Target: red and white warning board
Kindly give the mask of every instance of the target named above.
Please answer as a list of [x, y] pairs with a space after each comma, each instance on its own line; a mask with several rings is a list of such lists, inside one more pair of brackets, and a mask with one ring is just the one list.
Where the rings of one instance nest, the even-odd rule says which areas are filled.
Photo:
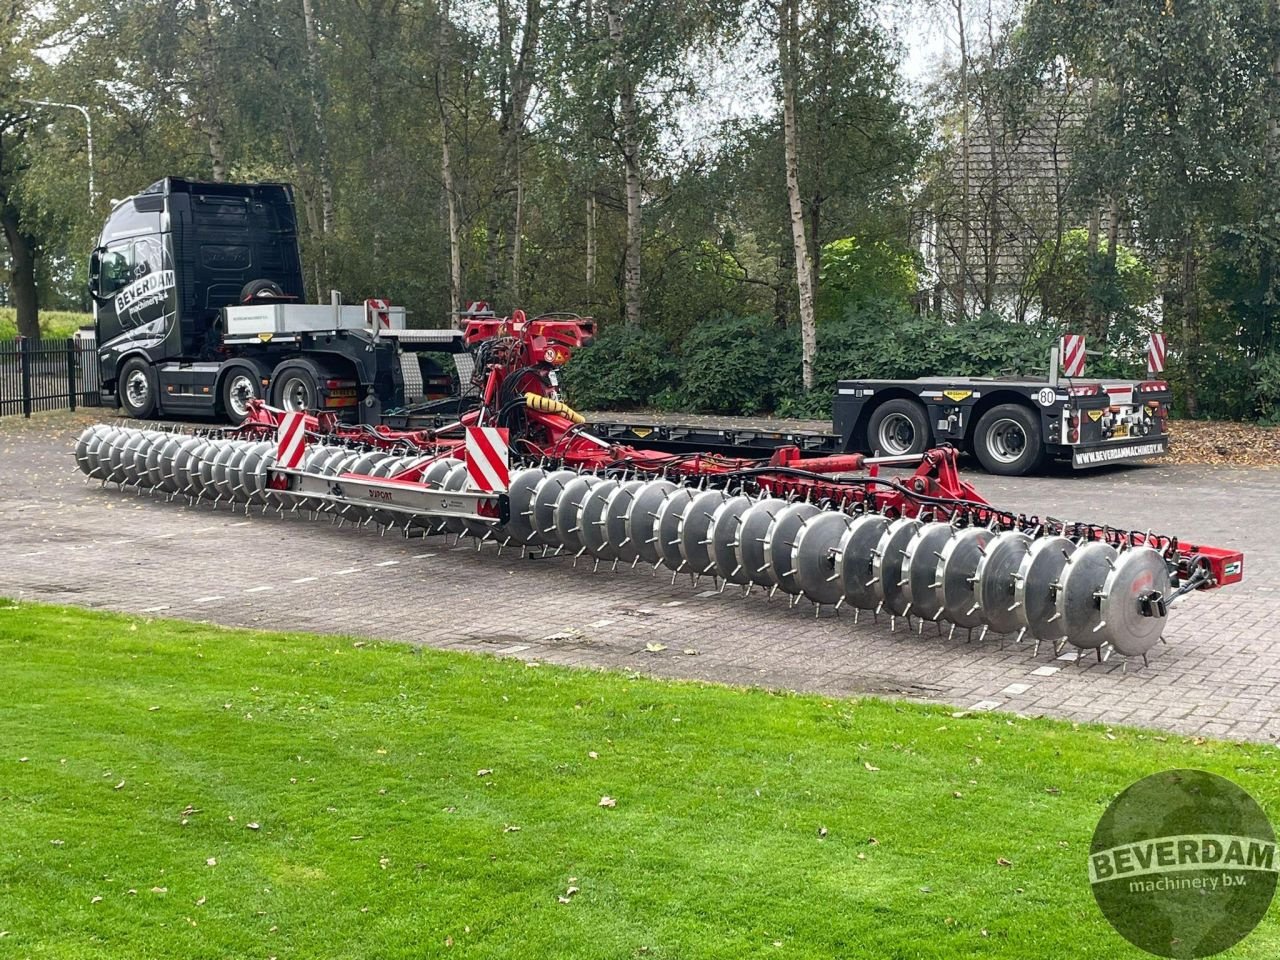
[[467, 469], [469, 482], [472, 488], [482, 492], [506, 492], [509, 484], [508, 448], [509, 434], [508, 428], [476, 427], [467, 427], [464, 460]]
[[305, 428], [306, 414], [302, 412], [287, 412], [282, 418], [277, 431], [277, 451], [276, 466], [288, 469], [298, 468], [305, 452]]
[[1083, 335], [1075, 334], [1067, 334], [1062, 337], [1060, 351], [1062, 359], [1062, 375], [1068, 377], [1080, 377], [1084, 375], [1085, 365], [1085, 339]]
[[1164, 371], [1166, 352], [1166, 341], [1164, 333], [1154, 332], [1150, 334], [1148, 348], [1148, 374], [1160, 373]]
[[390, 329], [391, 323], [389, 304], [383, 299], [367, 299], [365, 303], [367, 322], [370, 328], [376, 331], [380, 331]]

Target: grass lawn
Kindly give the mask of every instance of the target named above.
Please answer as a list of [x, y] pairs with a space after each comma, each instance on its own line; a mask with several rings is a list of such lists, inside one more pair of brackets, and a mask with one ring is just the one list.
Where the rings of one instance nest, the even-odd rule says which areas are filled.
[[[42, 337], [52, 339], [63, 339], [73, 336], [80, 326], [93, 326], [93, 315], [88, 313], [42, 310], [39, 314]], [[8, 307], [0, 307], [0, 341], [12, 339], [17, 335], [16, 316], [16, 309]]]
[[[880, 701], [853, 701], [659, 681], [335, 638], [243, 631], [0, 602], [0, 956], [76, 958], [333, 957], [724, 958], [1143, 957], [1108, 928], [1088, 891], [1085, 856], [1096, 821], [1113, 795], [1147, 773], [1178, 766], [1200, 767], [1237, 780], [1275, 816], [1280, 810], [1276, 749], [994, 715], [954, 716], [946, 709]], [[1273, 958], [1280, 949], [1280, 924], [1271, 918], [1227, 956]]]

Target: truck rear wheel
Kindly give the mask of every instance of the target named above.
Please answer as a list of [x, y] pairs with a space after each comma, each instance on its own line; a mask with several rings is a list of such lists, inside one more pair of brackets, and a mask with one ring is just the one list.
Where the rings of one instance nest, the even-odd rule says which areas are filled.
[[1031, 472], [1039, 466], [1045, 454], [1039, 414], [1019, 404], [1001, 404], [987, 411], [978, 421], [973, 438], [974, 451], [983, 468], [993, 474], [1005, 476], [1020, 476]]
[[262, 398], [262, 390], [259, 378], [253, 371], [245, 367], [235, 367], [224, 375], [221, 388], [221, 399], [224, 415], [231, 424], [238, 426], [244, 421], [248, 413], [249, 401]]
[[892, 399], [881, 404], [875, 408], [869, 419], [867, 431], [867, 446], [872, 452], [887, 456], [897, 456], [922, 453], [929, 447], [931, 436], [926, 412], [923, 406], [914, 401], [905, 399]]
[[285, 365], [276, 370], [272, 379], [272, 402], [275, 407], [292, 412], [300, 412], [317, 409], [319, 405], [319, 386], [313, 373], [302, 365]]
[[133, 357], [126, 362], [121, 369], [118, 378], [118, 392], [122, 408], [129, 416], [140, 419], [150, 418], [156, 411], [157, 378], [152, 365], [143, 357]]

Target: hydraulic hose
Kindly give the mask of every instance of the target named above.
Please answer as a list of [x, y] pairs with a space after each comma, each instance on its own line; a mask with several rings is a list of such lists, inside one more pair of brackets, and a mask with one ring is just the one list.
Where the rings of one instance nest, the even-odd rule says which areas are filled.
[[586, 423], [585, 418], [563, 402], [551, 399], [529, 391], [524, 395], [528, 408], [539, 412], [555, 414], [563, 417], [576, 424]]

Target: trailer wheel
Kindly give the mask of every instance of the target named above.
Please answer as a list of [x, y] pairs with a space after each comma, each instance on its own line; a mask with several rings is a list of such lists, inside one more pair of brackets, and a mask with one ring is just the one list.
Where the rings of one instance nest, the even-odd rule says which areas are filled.
[[1045, 453], [1039, 416], [1024, 406], [1010, 403], [996, 406], [985, 413], [978, 421], [973, 438], [974, 451], [983, 468], [993, 474], [1005, 476], [1022, 476], [1035, 470], [1043, 460]]
[[156, 412], [156, 374], [151, 364], [144, 357], [133, 357], [124, 364], [118, 376], [118, 393], [122, 407], [129, 416], [140, 419], [150, 418]]
[[929, 446], [931, 435], [925, 409], [917, 402], [905, 399], [892, 399], [876, 407], [869, 419], [867, 431], [867, 448], [882, 455], [895, 456], [923, 453]]
[[248, 404], [250, 400], [262, 398], [261, 382], [255, 372], [245, 367], [234, 367], [224, 376], [221, 388], [221, 402], [226, 419], [234, 426], [240, 425], [245, 419], [248, 413]]
[[311, 371], [302, 366], [290, 365], [276, 369], [272, 379], [272, 400], [274, 406], [291, 412], [301, 412], [318, 409], [319, 403], [319, 387], [315, 377]]

